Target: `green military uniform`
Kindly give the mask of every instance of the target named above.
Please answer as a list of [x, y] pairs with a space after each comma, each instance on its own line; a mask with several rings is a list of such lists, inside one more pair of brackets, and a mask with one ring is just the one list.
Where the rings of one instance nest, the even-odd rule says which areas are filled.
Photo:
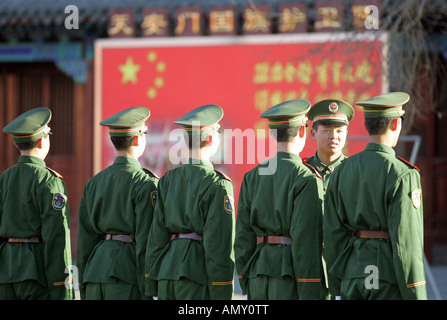
[[[321, 125], [331, 127], [337, 127], [348, 126], [354, 115], [354, 109], [350, 104], [342, 100], [336, 99], [325, 99], [314, 104], [311, 108], [308, 114], [309, 120], [313, 121], [313, 129], [316, 135], [318, 130], [322, 130], [318, 128]], [[323, 190], [326, 191], [332, 173], [347, 157], [342, 152], [335, 162], [328, 164], [323, 163], [318, 156], [318, 153], [324, 151], [323, 146], [317, 145], [318, 150], [315, 155], [308, 158], [304, 158], [302, 162], [309, 164], [314, 167], [323, 178]], [[323, 258], [323, 263], [325, 275], [323, 295], [331, 299], [336, 297], [330, 297], [327, 280], [327, 271], [324, 259]], [[322, 143], [327, 143], [327, 141], [323, 141]], [[330, 136], [326, 137], [329, 139]]]
[[[158, 181], [158, 177], [148, 169], [142, 169], [137, 159], [118, 155], [112, 165], [103, 170], [93, 177], [85, 184], [79, 210], [79, 219], [77, 263], [79, 269], [81, 286], [81, 297], [88, 299], [139, 299], [144, 297], [144, 262], [148, 232], [151, 225], [156, 198], [156, 189]], [[109, 135], [121, 137], [138, 135], [146, 132], [145, 122], [150, 115], [149, 109], [142, 107], [135, 107], [120, 112], [101, 122], [101, 125], [109, 127]]]
[[[240, 283], [243, 293], [248, 295], [248, 299], [320, 299], [323, 273], [321, 256], [322, 252], [322, 204], [323, 196], [322, 179], [312, 167], [303, 164], [300, 156], [287, 152], [278, 152], [275, 156], [246, 173], [242, 183], [239, 197], [235, 247], [236, 263]], [[275, 106], [264, 112], [261, 116], [269, 119], [269, 125], [271, 129], [295, 127], [305, 125], [307, 119], [305, 115], [311, 104], [305, 100], [290, 100]], [[276, 162], [276, 171], [264, 174], [271, 160]]]
[[[231, 181], [226, 175], [215, 170], [209, 161], [190, 158], [188, 163], [167, 172], [160, 180], [158, 187], [158, 199], [148, 240], [147, 255], [147, 296], [158, 296], [159, 300], [169, 299], [231, 299], [234, 291], [234, 256], [233, 252], [234, 230], [233, 187]], [[190, 112], [175, 122], [183, 127], [189, 135], [204, 135], [217, 129], [218, 123], [223, 115], [223, 110], [217, 105], [205, 105]]]
[[[73, 299], [73, 290], [65, 282], [68, 277], [66, 268], [72, 265], [70, 240], [69, 217], [69, 210], [66, 187], [62, 176], [53, 170], [46, 167], [44, 160], [38, 157], [22, 155], [16, 164], [5, 171], [0, 176], [0, 299]], [[47, 125], [51, 118], [51, 111], [46, 108], [35, 108], [21, 115], [4, 128], [3, 132], [12, 133], [14, 142], [19, 143], [37, 141], [50, 133], [50, 129]]]
[[[394, 151], [390, 146], [370, 142], [363, 151], [346, 159], [333, 174], [326, 194], [324, 222], [324, 255], [329, 271], [329, 287], [332, 294], [341, 295], [341, 299], [427, 299], [424, 266], [423, 237], [423, 210], [419, 169], [396, 156]], [[389, 93], [356, 104], [364, 107], [366, 117], [397, 117], [403, 114], [402, 105], [408, 101], [408, 95], [403, 93]]]
[[315, 155], [308, 158], [304, 158], [302, 159], [303, 163], [307, 163], [308, 164], [315, 168], [322, 177], [324, 181], [323, 185], [324, 191], [326, 191], [328, 186], [331, 174], [332, 174], [336, 167], [337, 167], [348, 157], [343, 154], [333, 163], [329, 165], [327, 165], [320, 161], [318, 157], [318, 153], [315, 154]]

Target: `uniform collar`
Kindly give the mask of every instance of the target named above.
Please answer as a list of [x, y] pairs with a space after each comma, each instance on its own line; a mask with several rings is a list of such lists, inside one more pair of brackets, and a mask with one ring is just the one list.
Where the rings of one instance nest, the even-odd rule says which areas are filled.
[[316, 152], [315, 157], [316, 165], [316, 169], [321, 172], [320, 173], [325, 171], [328, 170], [333, 171], [341, 162], [347, 158], [343, 153], [340, 156], [335, 162], [329, 165], [327, 165], [321, 162], [321, 161], [318, 157], [318, 152]]
[[394, 149], [388, 146], [382, 144], [376, 143], [370, 143], [372, 142], [368, 143], [365, 149], [365, 150], [376, 151], [387, 153], [393, 156], [397, 155], [396, 154]]
[[18, 163], [28, 163], [33, 164], [40, 165], [45, 167], [46, 165], [46, 164], [43, 159], [33, 156], [27, 156], [21, 155], [18, 161]]
[[188, 164], [193, 165], [195, 165], [207, 168], [213, 170], [214, 170], [214, 167], [212, 163], [206, 160], [193, 158], [189, 158], [188, 163]]
[[278, 157], [276, 158], [285, 159], [291, 159], [297, 161], [302, 162], [301, 157], [300, 159], [299, 155], [294, 154], [294, 153], [282, 151], [278, 151], [276, 155]]
[[141, 166], [138, 160], [134, 158], [130, 157], [122, 156], [118, 156], [115, 158], [114, 165], [126, 164], [140, 168], [141, 168]]

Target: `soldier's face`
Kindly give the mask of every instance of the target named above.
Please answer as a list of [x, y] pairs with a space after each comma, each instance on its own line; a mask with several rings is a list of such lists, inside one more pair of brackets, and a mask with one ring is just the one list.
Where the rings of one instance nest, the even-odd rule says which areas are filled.
[[340, 153], [344, 146], [346, 141], [347, 133], [347, 126], [335, 126], [319, 125], [316, 131], [313, 129], [311, 129], [311, 134], [313, 139], [317, 141], [318, 150], [320, 153], [324, 153], [328, 155], [334, 155]]

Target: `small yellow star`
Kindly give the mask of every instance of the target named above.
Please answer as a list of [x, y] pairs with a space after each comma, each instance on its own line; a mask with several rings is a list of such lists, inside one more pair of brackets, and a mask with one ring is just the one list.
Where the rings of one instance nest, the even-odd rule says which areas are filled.
[[163, 87], [164, 83], [164, 78], [160, 77], [156, 77], [156, 79], [154, 81], [155, 86], [159, 88]]
[[150, 99], [154, 99], [157, 95], [157, 90], [153, 88], [149, 88], [148, 92], [147, 90], [147, 95]]
[[158, 62], [156, 66], [156, 70], [161, 73], [165, 71], [166, 69], [166, 63], [162, 61], [163, 62]]
[[141, 69], [141, 65], [136, 64], [135, 65], [132, 57], [128, 57], [125, 64], [119, 66], [119, 69], [122, 74], [122, 78], [121, 80], [122, 84], [124, 84], [130, 81], [132, 83], [136, 84], [138, 81], [137, 76], [137, 72]]
[[157, 55], [156, 52], [152, 51], [147, 55], [147, 58], [149, 62], [153, 62], [157, 59]]

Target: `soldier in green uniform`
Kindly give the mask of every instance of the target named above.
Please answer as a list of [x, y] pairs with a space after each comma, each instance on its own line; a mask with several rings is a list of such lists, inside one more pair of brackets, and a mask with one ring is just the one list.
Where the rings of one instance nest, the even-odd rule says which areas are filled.
[[334, 170], [346, 157], [342, 151], [345, 144], [348, 130], [348, 126], [354, 115], [354, 110], [350, 104], [342, 100], [332, 99], [326, 99], [319, 102], [312, 106], [308, 114], [308, 119], [314, 122], [311, 131], [311, 136], [317, 143], [317, 151], [315, 155], [308, 158], [303, 158], [303, 163], [308, 163], [318, 170], [324, 181], [324, 190], [326, 190], [331, 174]]
[[135, 300], [144, 298], [144, 262], [148, 232], [151, 225], [156, 198], [158, 178], [154, 173], [147, 169], [142, 169], [138, 159], [143, 154], [146, 144], [145, 134], [147, 130], [145, 123], [150, 115], [149, 109], [142, 107], [133, 107], [120, 112], [104, 120], [100, 124], [109, 128], [110, 138], [118, 154], [113, 164], [103, 170], [93, 177], [85, 184], [79, 210], [79, 220], [77, 262], [81, 287], [81, 299], [97, 299], [112, 300], [130, 299]]
[[73, 292], [67, 280], [68, 276], [68, 267], [72, 265], [69, 222], [69, 208], [65, 183], [61, 175], [46, 166], [44, 161], [50, 149], [50, 128], [48, 124], [51, 119], [52, 113], [48, 108], [35, 108], [24, 113], [3, 128], [4, 132], [12, 134], [13, 141], [20, 151], [21, 156], [16, 164], [5, 171], [0, 176], [0, 300], [49, 299], [54, 300], [64, 299], [69, 300], [73, 299]]
[[370, 138], [365, 150], [346, 159], [333, 174], [326, 194], [324, 216], [324, 255], [329, 271], [329, 289], [333, 295], [341, 296], [341, 299], [427, 299], [424, 265], [423, 236], [423, 210], [419, 170], [415, 166], [396, 156], [394, 149], [401, 131], [403, 111], [402, 107], [409, 99], [409, 95], [401, 92], [393, 92], [356, 103], [364, 108], [365, 126], [369, 134]]
[[[348, 130], [348, 126], [354, 115], [354, 110], [350, 104], [342, 100], [334, 99], [327, 99], [318, 102], [312, 106], [308, 114], [309, 120], [313, 121], [311, 132], [311, 136], [317, 142], [317, 151], [315, 155], [308, 158], [303, 158], [303, 163], [307, 163], [314, 167], [323, 178], [323, 190], [326, 191], [332, 173], [338, 165], [339, 165], [347, 158], [342, 151], [346, 141]], [[335, 297], [330, 297], [328, 290], [327, 276], [327, 272], [324, 260], [323, 263], [325, 273], [324, 288], [324, 295], [331, 299], [335, 299]]]
[[262, 299], [321, 299], [323, 274], [322, 265], [322, 220], [323, 180], [316, 170], [309, 165], [304, 165], [299, 155], [304, 147], [306, 139], [306, 114], [311, 106], [307, 100], [291, 100], [279, 104], [265, 111], [261, 116], [268, 119], [270, 128], [277, 141], [278, 150], [275, 156], [246, 173], [241, 186], [236, 224], [236, 236], [235, 245], [236, 265], [242, 290], [249, 300]]
[[223, 118], [223, 109], [213, 104], [198, 107], [174, 122], [183, 127], [189, 148], [189, 162], [167, 172], [160, 180], [158, 188], [158, 199], [148, 240], [147, 255], [147, 285], [146, 295], [157, 296], [159, 300], [208, 299], [232, 299], [234, 290], [234, 255], [233, 251], [234, 235], [233, 188], [231, 180], [224, 174], [215, 170], [210, 160], [219, 147], [218, 122]]

